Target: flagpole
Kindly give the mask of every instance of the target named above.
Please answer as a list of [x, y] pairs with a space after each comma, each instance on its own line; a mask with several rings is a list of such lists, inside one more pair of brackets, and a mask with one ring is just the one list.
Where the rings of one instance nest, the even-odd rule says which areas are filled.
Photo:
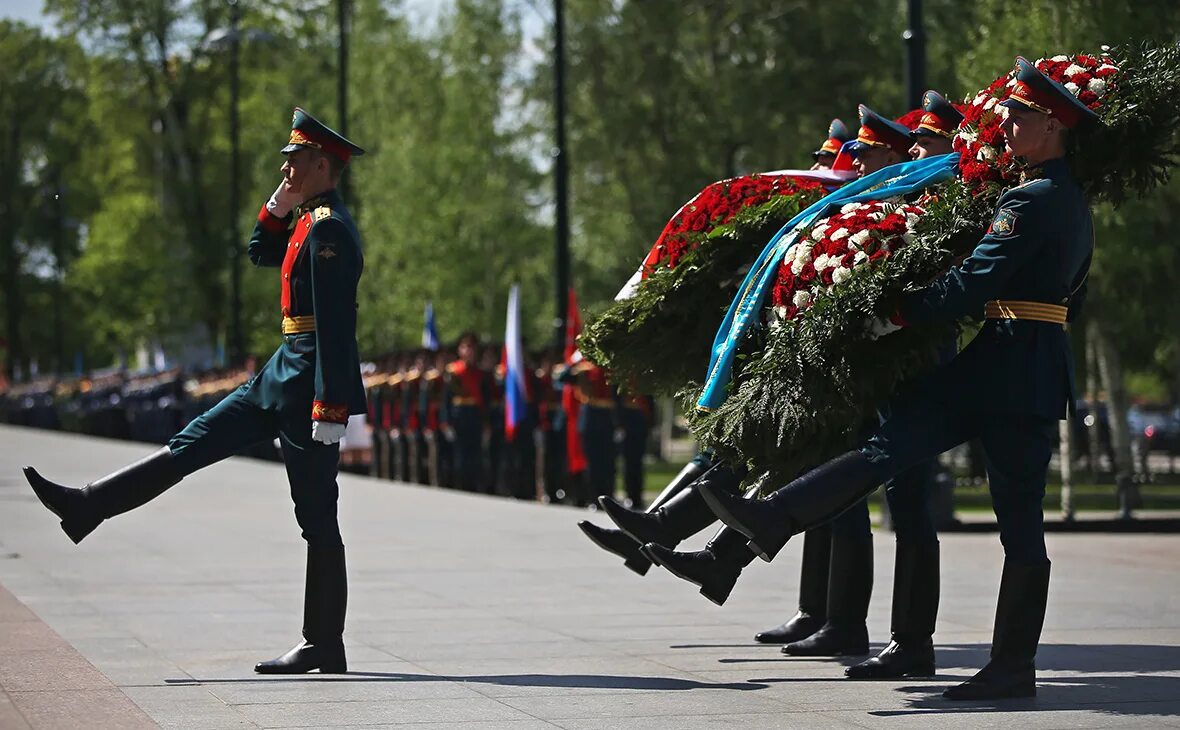
[[556, 293], [555, 344], [558, 352], [564, 348], [568, 315], [568, 297], [570, 275], [568, 205], [568, 161], [566, 153], [565, 114], [564, 4], [562, 0], [554, 0], [554, 31], [555, 145], [553, 149], [555, 186], [555, 279]]

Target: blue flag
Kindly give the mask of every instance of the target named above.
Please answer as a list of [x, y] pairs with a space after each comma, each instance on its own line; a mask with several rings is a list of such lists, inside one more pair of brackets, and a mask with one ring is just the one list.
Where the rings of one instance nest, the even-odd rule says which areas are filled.
[[953, 153], [916, 161], [889, 166], [873, 174], [844, 186], [813, 204], [786, 223], [772, 238], [751, 267], [715, 336], [705, 386], [697, 407], [708, 410], [716, 408], [726, 400], [736, 350], [741, 341], [753, 326], [759, 323], [764, 300], [784, 256], [801, 235], [806, 235], [816, 221], [833, 213], [841, 206], [848, 203], [875, 200], [911, 193], [952, 178], [956, 172], [959, 155]]
[[424, 324], [422, 335], [422, 348], [432, 351], [437, 351], [440, 347], [432, 302], [428, 301], [426, 305]]

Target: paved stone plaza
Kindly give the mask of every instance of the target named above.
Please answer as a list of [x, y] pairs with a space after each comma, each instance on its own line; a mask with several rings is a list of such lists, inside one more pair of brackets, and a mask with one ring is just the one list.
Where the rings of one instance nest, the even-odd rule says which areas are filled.
[[[366, 727], [495, 729], [925, 727], [1180, 727], [1180, 536], [1051, 534], [1054, 570], [1037, 699], [979, 706], [944, 702], [937, 693], [985, 663], [1002, 555], [995, 534], [954, 534], [943, 538], [943, 595], [938, 634], [938, 679], [857, 684], [840, 678], [844, 662], [794, 659], [751, 642], [754, 631], [777, 624], [793, 611], [800, 545], [795, 540], [773, 565], [755, 561], [723, 609], [657, 568], [641, 579], [589, 543], [575, 527], [580, 511], [341, 476], [342, 527], [349, 552], [350, 602], [346, 635], [351, 673], [343, 676], [257, 677], [252, 664], [287, 650], [299, 635], [304, 554], [280, 465], [237, 458], [192, 476], [146, 508], [106, 524], [80, 546], [71, 544], [25, 484], [18, 467], [32, 462], [48, 477], [79, 485], [148, 452], [148, 446], [0, 426], [0, 728], [51, 727]], [[876, 539], [877, 578], [869, 622], [875, 646], [887, 639], [893, 539], [885, 533]]]

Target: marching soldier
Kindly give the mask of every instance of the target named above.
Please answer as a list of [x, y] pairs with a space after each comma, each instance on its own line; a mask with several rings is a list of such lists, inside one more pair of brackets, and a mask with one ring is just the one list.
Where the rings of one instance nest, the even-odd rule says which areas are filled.
[[[885, 496], [893, 521], [895, 536], [895, 562], [890, 641], [877, 656], [845, 670], [846, 676], [856, 679], [892, 679], [917, 676], [934, 676], [935, 658], [932, 641], [940, 595], [939, 542], [929, 504], [929, 492], [935, 478], [936, 460], [930, 459], [903, 471], [885, 484]], [[942, 95], [931, 89], [923, 95], [923, 114], [910, 133], [914, 142], [908, 152], [914, 160], [952, 152], [952, 139], [963, 117]], [[955, 342], [948, 344], [948, 361], [954, 352]], [[889, 411], [886, 407], [881, 418], [887, 418]]]
[[813, 154], [814, 163], [810, 169], [815, 170], [831, 169], [842, 145], [856, 138], [849, 131], [844, 122], [839, 119], [833, 119], [829, 126], [828, 137], [820, 147]]
[[908, 152], [911, 159], [918, 160], [933, 156], [948, 154], [954, 150], [952, 144], [963, 115], [940, 94], [933, 90], [928, 90], [923, 97], [923, 113], [917, 126], [909, 131], [913, 142]]
[[363, 265], [359, 234], [335, 187], [350, 159], [364, 151], [299, 108], [295, 109], [281, 185], [262, 208], [249, 245], [249, 256], [256, 265], [280, 269], [282, 344], [253, 380], [239, 387], [173, 437], [166, 446], [135, 463], [77, 490], [45, 480], [30, 466], [24, 473], [42, 503], [61, 519], [61, 527], [74, 542], [79, 542], [107, 519], [143, 505], [194, 472], [253, 444], [280, 438], [298, 524], [308, 545], [302, 642], [281, 657], [255, 666], [258, 673], [346, 672], [347, 663], [342, 638], [347, 594], [344, 550], [337, 519], [339, 443], [349, 416], [366, 412], [356, 339], [357, 286]]
[[963, 351], [898, 401], [882, 424], [860, 446], [799, 477], [764, 500], [746, 501], [703, 485], [700, 491], [719, 518], [748, 537], [761, 556], [771, 560], [793, 533], [822, 522], [895, 475], [973, 437], [980, 437], [986, 454], [990, 489], [1005, 554], [989, 663], [970, 680], [943, 693], [950, 700], [976, 700], [1035, 696], [1035, 658], [1045, 614], [1050, 570], [1044, 538], [1042, 498], [1058, 420], [1064, 417], [1074, 388], [1072, 354], [1065, 324], [1077, 314], [1092, 253], [1094, 230], [1085, 195], [1070, 174], [1066, 154], [1070, 131], [1094, 121], [1095, 115], [1066, 90], [1022, 58], [1017, 58], [1017, 73], [1002, 127], [1009, 152], [1027, 163], [1025, 182], [1003, 193], [988, 231], [969, 257], [923, 289], [907, 294], [889, 323], [877, 322], [873, 332], [879, 336], [903, 326], [973, 316], [985, 320], [979, 334]]
[[854, 144], [850, 146], [849, 150], [853, 158], [853, 166], [859, 177], [865, 177], [887, 166], [899, 163], [910, 159], [910, 149], [913, 145], [909, 128], [883, 117], [862, 103], [859, 107], [861, 125]]

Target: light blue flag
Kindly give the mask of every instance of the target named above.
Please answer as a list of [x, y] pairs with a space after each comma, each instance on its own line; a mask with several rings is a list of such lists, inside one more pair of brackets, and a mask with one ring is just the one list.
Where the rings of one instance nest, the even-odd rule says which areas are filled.
[[871, 175], [848, 184], [818, 201], [787, 222], [772, 238], [751, 267], [728, 310], [715, 337], [703, 394], [698, 401], [698, 407], [707, 410], [716, 409], [726, 398], [737, 347], [751, 328], [759, 323], [763, 302], [783, 258], [799, 237], [809, 231], [816, 220], [830, 215], [843, 204], [881, 199], [911, 193], [952, 178], [956, 173], [959, 154], [953, 153], [931, 158], [889, 166]]
[[422, 333], [422, 348], [432, 351], [437, 351], [440, 347], [440, 343], [438, 335], [432, 302], [428, 301], [425, 308], [424, 325]]

